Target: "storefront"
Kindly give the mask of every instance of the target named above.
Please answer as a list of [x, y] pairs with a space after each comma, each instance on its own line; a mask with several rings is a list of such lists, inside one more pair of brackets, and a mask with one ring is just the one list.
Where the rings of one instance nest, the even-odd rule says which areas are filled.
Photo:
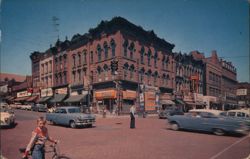
[[59, 88], [54, 90], [54, 96], [50, 99], [50, 103], [54, 104], [52, 105], [55, 106], [63, 106], [64, 104], [64, 102], [63, 102], [67, 96], [67, 94], [68, 88], [66, 87], [64, 88]]
[[128, 113], [131, 106], [136, 104], [136, 98], [137, 96], [136, 91], [128, 90], [124, 91], [122, 91], [122, 95], [123, 93], [122, 98], [123, 96], [122, 101], [123, 101], [122, 104], [122, 112], [127, 113]]
[[118, 109], [116, 104], [117, 104], [118, 101], [116, 101], [117, 99], [117, 91], [113, 89], [109, 89], [111, 90], [98, 90], [94, 92], [94, 98], [96, 99], [97, 103], [96, 102], [97, 110], [98, 112], [102, 112], [104, 108], [105, 109], [108, 110], [109, 113], [113, 113], [116, 109]]
[[164, 93], [160, 95], [160, 109], [164, 110], [168, 107], [176, 106], [175, 105], [175, 101], [174, 103], [173, 98], [171, 94], [169, 93]]
[[17, 92], [17, 98], [14, 99], [14, 102], [17, 102], [22, 104], [26, 104], [28, 98], [29, 99], [31, 97], [31, 93], [27, 91], [20, 91], [22, 92]]

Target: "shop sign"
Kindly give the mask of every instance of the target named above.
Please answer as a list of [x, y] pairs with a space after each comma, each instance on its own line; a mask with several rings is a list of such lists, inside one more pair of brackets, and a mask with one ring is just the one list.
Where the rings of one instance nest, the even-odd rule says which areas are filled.
[[126, 90], [128, 91], [123, 91], [123, 99], [130, 99], [131, 100], [136, 99], [136, 91]]
[[46, 89], [42, 89], [41, 92], [41, 97], [53, 96], [53, 93], [52, 88], [48, 88]]
[[32, 94], [27, 91], [21, 91], [23, 92], [18, 92], [17, 94], [17, 98], [29, 96], [32, 96], [30, 95]]
[[55, 92], [57, 94], [67, 94], [67, 88], [58, 88], [60, 89], [56, 89]]
[[145, 110], [155, 110], [156, 104], [156, 96], [155, 92], [145, 92]]
[[236, 94], [238, 96], [246, 96], [247, 94], [247, 89], [237, 89]]
[[113, 90], [109, 90], [105, 91], [96, 91], [95, 94], [96, 99], [111, 99], [109, 98], [113, 99], [117, 97], [117, 95], [116, 97], [117, 91]]

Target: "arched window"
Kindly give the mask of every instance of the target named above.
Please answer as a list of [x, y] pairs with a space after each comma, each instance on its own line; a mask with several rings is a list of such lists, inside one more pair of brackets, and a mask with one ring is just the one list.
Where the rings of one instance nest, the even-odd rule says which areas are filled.
[[157, 67], [157, 63], [158, 55], [157, 51], [155, 51], [154, 58], [154, 67]]
[[140, 81], [142, 84], [144, 79], [145, 69], [143, 68], [141, 68], [139, 73], [140, 75]]
[[144, 46], [142, 46], [140, 52], [140, 56], [141, 64], [144, 64], [144, 58], [145, 50]]
[[105, 59], [108, 59], [108, 45], [106, 41], [105, 41], [103, 45], [104, 51]]
[[106, 64], [105, 63], [104, 68], [103, 66], [105, 80], [108, 80], [108, 65]]
[[149, 69], [147, 73], [148, 83], [149, 84], [151, 84], [151, 79], [152, 71]]
[[97, 68], [97, 75], [98, 81], [101, 81], [101, 75], [102, 69], [99, 65]]
[[152, 55], [151, 49], [148, 50], [148, 56], [147, 54], [148, 60], [148, 66], [150, 66], [151, 59], [151, 55]]
[[134, 42], [131, 42], [129, 48], [128, 48], [130, 52], [130, 59], [133, 59], [134, 53], [135, 48], [134, 50], [135, 47]]
[[133, 64], [130, 66], [130, 79], [133, 80], [134, 78], [134, 70], [135, 68]]
[[101, 60], [101, 47], [99, 43], [97, 46], [98, 62], [102, 61]]
[[125, 63], [123, 67], [124, 69], [124, 79], [127, 79], [129, 66], [128, 63]]
[[128, 40], [126, 39], [123, 44], [124, 52], [124, 57], [127, 57], [127, 50], [128, 44]]
[[112, 52], [112, 57], [115, 57], [115, 52], [116, 44], [114, 39], [111, 39], [110, 44]]
[[158, 72], [156, 70], [154, 73], [154, 85], [158, 84], [157, 83]]

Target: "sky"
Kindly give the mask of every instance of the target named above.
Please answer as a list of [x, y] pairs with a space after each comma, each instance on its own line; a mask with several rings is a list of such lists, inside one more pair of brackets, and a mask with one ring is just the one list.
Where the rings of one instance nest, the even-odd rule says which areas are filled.
[[[116, 16], [121, 16], [136, 25], [141, 26], [146, 30], [153, 30], [159, 38], [163, 38], [168, 42], [175, 44], [174, 52], [188, 53], [194, 50], [204, 53], [206, 57], [210, 56], [212, 50], [216, 50], [219, 57], [225, 60], [233, 63], [237, 70], [237, 80], [241, 82], [250, 82], [249, 45], [249, 20], [249, 0], [0, 0], [1, 6], [0, 34], [1, 36], [0, 47], [1, 45], [0, 68], [2, 73], [11, 73], [23, 75], [31, 75], [31, 65], [30, 54], [35, 51], [43, 52], [49, 48], [51, 44], [54, 45], [58, 38], [64, 41], [66, 37], [70, 40], [77, 33], [82, 34], [87, 33], [90, 28], [94, 28], [103, 20], [110, 20]], [[53, 17], [57, 17], [59, 20], [53, 21]]]

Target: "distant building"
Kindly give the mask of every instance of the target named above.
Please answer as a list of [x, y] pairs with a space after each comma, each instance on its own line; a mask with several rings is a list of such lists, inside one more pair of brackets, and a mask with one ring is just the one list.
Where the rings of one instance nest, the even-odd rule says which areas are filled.
[[237, 99], [239, 107], [243, 107], [242, 108], [246, 107], [250, 108], [250, 83], [244, 82], [240, 83], [238, 83], [237, 86], [237, 92], [236, 90]]

